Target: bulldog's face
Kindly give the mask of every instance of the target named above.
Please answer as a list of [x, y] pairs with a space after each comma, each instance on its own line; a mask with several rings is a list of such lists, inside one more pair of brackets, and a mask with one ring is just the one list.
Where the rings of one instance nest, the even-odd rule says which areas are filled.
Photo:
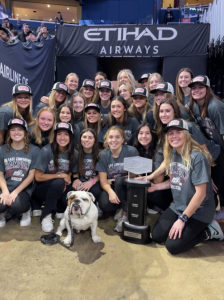
[[85, 215], [90, 205], [91, 201], [95, 202], [95, 198], [91, 193], [83, 191], [72, 191], [74, 192], [70, 192], [67, 194], [68, 204], [70, 214], [76, 215], [80, 217], [80, 216]]

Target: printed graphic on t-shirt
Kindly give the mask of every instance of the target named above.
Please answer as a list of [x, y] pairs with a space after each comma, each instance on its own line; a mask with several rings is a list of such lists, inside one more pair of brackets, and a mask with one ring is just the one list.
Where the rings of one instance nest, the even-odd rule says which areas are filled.
[[[66, 173], [70, 172], [69, 171], [69, 161], [67, 159], [63, 159], [61, 158], [58, 160], [59, 164], [59, 172]], [[48, 165], [48, 169], [50, 173], [51, 172], [53, 174], [57, 173], [56, 172], [54, 163], [54, 159], [53, 161], [52, 159]]]
[[92, 178], [96, 176], [96, 172], [93, 169], [92, 163], [92, 159], [84, 159], [84, 175], [85, 179], [89, 180], [89, 178]]
[[171, 189], [175, 189], [181, 191], [181, 188], [184, 187], [187, 180], [189, 176], [189, 172], [187, 168], [187, 167], [180, 163], [174, 162], [172, 162], [170, 168], [170, 179]]
[[31, 164], [31, 160], [27, 158], [15, 157], [11, 157], [13, 158], [5, 158], [4, 161], [6, 176], [6, 178], [11, 178], [11, 180], [16, 181], [22, 181], [23, 179], [27, 174], [29, 170]]
[[124, 163], [113, 163], [108, 166], [108, 172], [113, 179], [115, 179], [119, 177], [127, 175], [127, 171], [124, 170]]
[[197, 117], [198, 122], [200, 127], [202, 131], [208, 139], [213, 140], [213, 138], [215, 127], [211, 119], [207, 117], [204, 119], [200, 117]]

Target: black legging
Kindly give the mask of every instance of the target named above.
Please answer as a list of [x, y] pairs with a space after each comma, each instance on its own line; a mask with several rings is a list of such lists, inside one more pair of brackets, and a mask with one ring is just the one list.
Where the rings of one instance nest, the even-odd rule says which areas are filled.
[[151, 193], [147, 193], [147, 207], [152, 208], [154, 207], [152, 206], [156, 206], [158, 207], [164, 211], [170, 206], [170, 204], [173, 200], [171, 189], [166, 189], [164, 190], [159, 190]]
[[102, 192], [102, 189], [99, 181], [97, 182], [90, 188], [88, 192], [92, 193], [95, 198], [95, 201], [98, 202], [98, 200]]
[[45, 203], [40, 220], [44, 218], [49, 214], [57, 212], [62, 214], [65, 210], [67, 206], [67, 193], [70, 191], [74, 191], [74, 190], [71, 185], [66, 185], [66, 190], [64, 191], [65, 187], [65, 183], [64, 179], [58, 178], [57, 179], [53, 179], [46, 181], [37, 183], [33, 194], [36, 199], [40, 201], [44, 201]]
[[20, 193], [19, 193], [14, 202], [12, 202], [10, 206], [5, 205], [1, 203], [0, 204], [0, 213], [2, 213], [6, 211], [7, 207], [10, 207], [14, 213], [19, 214], [21, 214], [27, 212], [30, 208], [30, 196], [27, 192], [23, 191]]
[[[121, 202], [120, 205], [124, 212], [127, 212], [127, 187], [124, 183], [125, 177], [118, 177], [115, 181], [115, 183], [111, 186], [113, 190], [114, 190], [118, 197]], [[100, 209], [104, 212], [108, 212], [115, 211], [119, 206], [119, 204], [115, 204], [110, 202], [108, 193], [104, 191], [102, 191], [98, 201]]]
[[[218, 157], [215, 162], [215, 166], [213, 167], [211, 167], [211, 177], [218, 189], [218, 193], [220, 201], [220, 205], [223, 206], [224, 206], [224, 187], [223, 189], [224, 183], [224, 153], [221, 151]], [[214, 193], [216, 204], [217, 207], [218, 203], [217, 194]]]
[[152, 236], [153, 240], [157, 243], [165, 243], [165, 246], [170, 253], [174, 255], [187, 251], [207, 238], [206, 234], [204, 229], [206, 228], [208, 224], [197, 220], [191, 217], [187, 222], [184, 227], [182, 233], [181, 238], [176, 237], [176, 240], [168, 238], [169, 232], [175, 222], [178, 218], [178, 215], [172, 211], [169, 207], [160, 217], [157, 221], [152, 231]]

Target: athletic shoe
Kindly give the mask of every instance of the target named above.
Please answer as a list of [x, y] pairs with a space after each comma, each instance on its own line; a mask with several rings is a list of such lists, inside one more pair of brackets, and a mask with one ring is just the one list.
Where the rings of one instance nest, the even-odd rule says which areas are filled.
[[4, 212], [5, 213], [0, 213], [0, 228], [5, 226], [6, 225], [6, 221], [5, 217], [6, 213]]
[[209, 232], [209, 239], [216, 239], [220, 241], [223, 241], [224, 237], [222, 230], [220, 226], [217, 221], [213, 220], [208, 226]]
[[120, 233], [122, 232], [122, 226], [123, 222], [127, 221], [127, 217], [125, 216], [124, 216], [117, 221], [117, 225], [115, 226], [114, 231], [116, 231]]
[[220, 210], [218, 211], [216, 211], [215, 218], [216, 221], [219, 221], [224, 220], [224, 211]]
[[27, 212], [22, 214], [22, 217], [20, 221], [20, 226], [25, 227], [25, 226], [29, 226], [31, 223], [31, 210], [30, 208]]
[[115, 215], [114, 216], [114, 220], [117, 221], [120, 219], [122, 219], [123, 215], [123, 210], [121, 209], [117, 209]]
[[57, 211], [55, 217], [58, 219], [62, 219], [64, 215], [64, 213], [57, 213]]
[[47, 232], [47, 233], [52, 231], [54, 229], [53, 224], [54, 220], [52, 220], [51, 215], [50, 213], [49, 215], [48, 215], [44, 218], [43, 219], [41, 223], [42, 225], [42, 231]]
[[40, 209], [38, 210], [36, 209], [32, 211], [32, 216], [35, 217], [40, 217], [42, 213], [42, 210]]

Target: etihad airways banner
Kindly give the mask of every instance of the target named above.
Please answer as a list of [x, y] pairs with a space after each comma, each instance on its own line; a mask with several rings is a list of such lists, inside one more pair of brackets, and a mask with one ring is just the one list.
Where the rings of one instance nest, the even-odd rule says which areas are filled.
[[102, 57], [141, 57], [164, 56], [180, 56], [203, 55], [207, 54], [207, 44], [209, 41], [209, 24], [178, 24], [176, 25], [126, 25], [104, 26], [78, 26], [74, 27], [70, 26], [60, 26], [57, 31], [57, 56], [92, 55]]

